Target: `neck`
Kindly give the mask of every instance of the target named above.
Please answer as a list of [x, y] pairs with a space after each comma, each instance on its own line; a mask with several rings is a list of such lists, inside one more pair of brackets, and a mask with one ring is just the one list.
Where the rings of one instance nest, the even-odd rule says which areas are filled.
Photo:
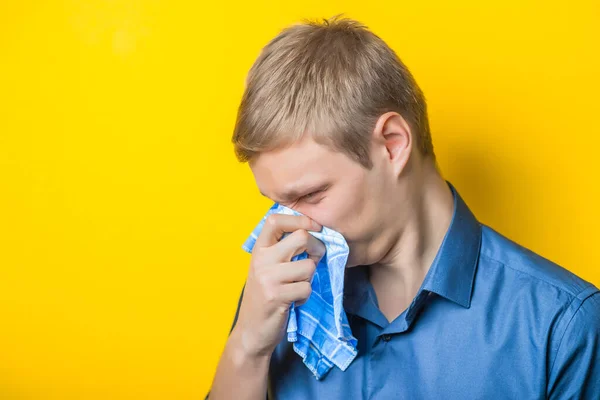
[[397, 226], [386, 227], [391, 231], [391, 247], [382, 259], [369, 267], [369, 278], [374, 286], [397, 293], [404, 293], [411, 297], [417, 292], [437, 253], [451, 222], [454, 204], [452, 192], [444, 179], [440, 174], [433, 163], [424, 163], [417, 175], [407, 180], [405, 186], [401, 188], [404, 196], [401, 209], [410, 210], [403, 218], [396, 220]]

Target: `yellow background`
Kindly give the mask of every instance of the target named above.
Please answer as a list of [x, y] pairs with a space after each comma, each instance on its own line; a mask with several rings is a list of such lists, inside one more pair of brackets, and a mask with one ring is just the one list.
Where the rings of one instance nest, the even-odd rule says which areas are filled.
[[392, 46], [412, 71], [427, 96], [435, 148], [445, 177], [453, 182], [480, 220], [513, 239], [598, 285], [599, 168], [600, 8], [597, 0], [563, 2], [531, 1], [317, 1], [289, 2], [115, 1], [87, 0], [58, 1], [4, 0], [0, 2], [0, 399], [204, 399], [229, 330], [250, 257], [239, 247], [271, 204], [260, 196], [247, 165], [237, 164], [229, 142], [246, 73], [262, 46], [282, 28], [305, 17], [327, 17], [342, 12], [365, 23]]

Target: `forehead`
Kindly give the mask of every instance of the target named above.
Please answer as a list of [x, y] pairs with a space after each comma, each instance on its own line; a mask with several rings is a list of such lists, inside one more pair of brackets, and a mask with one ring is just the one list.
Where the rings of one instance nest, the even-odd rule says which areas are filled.
[[278, 198], [278, 195], [290, 190], [303, 189], [307, 187], [333, 181], [349, 168], [352, 162], [344, 153], [337, 152], [315, 142], [309, 137], [286, 148], [263, 153], [250, 163], [258, 188], [264, 194], [273, 198]]

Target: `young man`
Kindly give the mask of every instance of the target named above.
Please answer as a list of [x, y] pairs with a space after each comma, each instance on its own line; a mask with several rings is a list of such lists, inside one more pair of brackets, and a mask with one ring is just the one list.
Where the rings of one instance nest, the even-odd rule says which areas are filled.
[[[260, 191], [266, 196], [305, 215], [301, 216], [275, 215], [268, 219], [257, 241], [232, 330], [218, 366], [209, 397], [213, 400], [228, 399], [359, 399], [600, 399], [600, 291], [594, 285], [514, 242], [477, 220], [452, 184], [441, 176], [433, 150], [424, 96], [408, 70], [384, 41], [356, 21], [335, 17], [322, 23], [308, 22], [285, 29], [264, 48], [249, 73], [233, 138], [239, 160], [248, 161]], [[305, 301], [311, 294], [310, 279], [325, 246], [306, 231], [318, 229], [325, 225], [343, 234], [351, 251], [345, 273], [344, 308], [358, 343], [358, 355], [344, 372], [334, 367], [321, 381], [316, 379], [284, 337], [290, 303]], [[306, 250], [313, 258], [290, 263], [291, 257]], [[279, 241], [284, 231], [293, 233]]]

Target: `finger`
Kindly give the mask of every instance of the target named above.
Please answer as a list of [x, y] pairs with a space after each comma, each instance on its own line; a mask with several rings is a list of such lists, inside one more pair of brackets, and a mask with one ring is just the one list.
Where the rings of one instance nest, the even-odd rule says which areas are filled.
[[259, 248], [272, 246], [278, 242], [284, 233], [289, 232], [293, 232], [299, 229], [318, 231], [322, 229], [321, 225], [306, 216], [302, 216], [281, 214], [270, 214], [266, 219], [262, 229], [255, 244]]
[[280, 283], [290, 283], [302, 281], [312, 282], [311, 281], [316, 269], [316, 263], [310, 259], [304, 259], [296, 261], [288, 262], [275, 265], [271, 272], [275, 280]]
[[276, 258], [272, 262], [286, 262], [291, 260], [291, 258], [306, 251], [309, 257], [317, 263], [325, 253], [326, 249], [325, 244], [305, 230], [299, 229], [277, 243], [271, 247], [273, 250], [272, 256]]
[[282, 286], [281, 292], [281, 299], [287, 303], [298, 302], [304, 303], [310, 296], [312, 292], [312, 288], [310, 283], [305, 281], [300, 281], [302, 282], [289, 283]]

